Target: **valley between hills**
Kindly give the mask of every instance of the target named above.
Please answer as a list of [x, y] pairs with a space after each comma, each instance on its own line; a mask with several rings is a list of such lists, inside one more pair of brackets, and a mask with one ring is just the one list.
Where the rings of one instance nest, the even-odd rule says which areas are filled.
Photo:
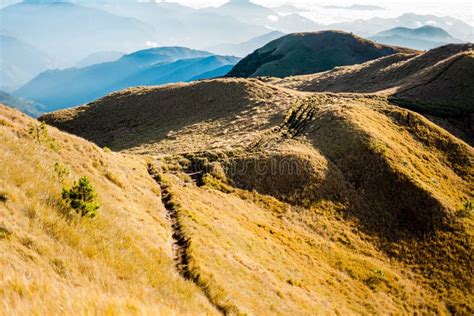
[[[36, 120], [5, 106], [0, 106], [0, 158], [4, 167], [0, 169], [0, 263], [2, 314], [67, 314], [260, 315], [445, 314], [466, 315], [473, 314], [474, 196], [474, 159], [472, 122], [474, 117], [474, 56], [472, 44], [452, 44], [424, 52], [380, 45], [341, 32], [292, 34], [275, 41], [241, 60], [227, 77], [164, 85], [124, 89], [82, 106], [45, 114]], [[61, 200], [61, 191], [82, 176], [86, 176], [97, 192], [100, 207], [94, 220], [69, 213]], [[302, 74], [296, 61], [308, 58], [309, 48], [321, 54], [313, 71]], [[325, 56], [350, 58], [359, 51], [372, 52], [335, 66]], [[337, 36], [335, 48], [320, 44], [321, 36]]]

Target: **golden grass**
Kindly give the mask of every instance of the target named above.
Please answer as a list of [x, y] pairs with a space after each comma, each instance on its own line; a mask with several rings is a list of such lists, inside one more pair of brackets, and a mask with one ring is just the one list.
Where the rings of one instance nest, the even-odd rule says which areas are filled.
[[[2, 157], [9, 167], [2, 170], [0, 186], [0, 245], [9, 256], [1, 260], [4, 283], [0, 295], [9, 311], [61, 313], [62, 309], [83, 313], [114, 314], [130, 313], [129, 306], [137, 313], [216, 313], [218, 308], [232, 314], [424, 314], [471, 313], [474, 309], [472, 266], [474, 219], [466, 209], [466, 201], [472, 201], [474, 189], [473, 148], [416, 113], [392, 106], [384, 96], [298, 93], [254, 80], [225, 79], [149, 88], [135, 88], [111, 95], [90, 105], [49, 115], [45, 119], [113, 149], [136, 154], [152, 154], [161, 162], [156, 170], [171, 196], [168, 207], [173, 207], [181, 232], [190, 242], [186, 248], [191, 282], [180, 277], [173, 261], [172, 232], [177, 229], [165, 217], [166, 211], [160, 200], [160, 187], [148, 176], [146, 157], [105, 151], [80, 139], [49, 128], [51, 136], [60, 146], [58, 150], [34, 143], [27, 135], [26, 127], [31, 121], [10, 110], [2, 109], [0, 120]], [[96, 220], [67, 219], [57, 204], [61, 187], [86, 174], [98, 192], [102, 207]], [[296, 170], [276, 174], [256, 172], [257, 164], [268, 165], [290, 163]], [[57, 162], [71, 171], [61, 184], [54, 171]], [[198, 187], [189, 173], [201, 172], [204, 186]], [[246, 165], [246, 173], [230, 173], [231, 168]], [[40, 301], [32, 298], [38, 282], [41, 291]], [[67, 303], [64, 307], [52, 300], [58, 296]], [[31, 279], [37, 281], [30, 287], [23, 283]]]
[[[0, 202], [0, 222], [3, 232], [0, 236], [0, 313], [5, 315], [56, 314], [177, 314], [216, 313], [197, 287], [181, 278], [175, 270], [169, 238], [170, 232], [159, 196], [159, 188], [147, 174], [145, 159], [106, 152], [76, 137], [65, 134], [49, 127], [48, 132], [61, 147], [57, 152], [31, 140], [27, 132], [27, 124], [34, 121], [14, 111], [1, 106], [0, 118], [5, 123], [0, 125], [0, 159], [2, 163], [0, 170], [0, 189], [7, 200]], [[59, 204], [62, 185], [55, 176], [54, 165], [58, 162], [69, 168], [71, 174], [63, 182], [69, 185], [80, 176], [87, 175], [98, 193], [101, 206], [96, 219], [66, 218]]]
[[286, 315], [294, 313], [304, 315], [335, 313], [344, 314], [357, 314], [387, 312], [397, 314], [418, 311], [423, 313], [446, 312], [445, 308], [430, 290], [419, 285], [419, 277], [403, 269], [403, 265], [393, 261], [375, 247], [371, 237], [360, 231], [356, 222], [344, 221], [337, 210], [344, 206], [328, 201], [321, 201], [308, 209], [291, 206], [269, 197], [237, 189], [218, 191], [214, 189], [220, 181], [214, 178], [211, 185], [198, 189], [170, 176], [173, 195], [179, 205], [179, 216], [187, 237], [191, 240], [189, 252], [192, 257], [191, 266], [204, 282], [213, 286], [219, 296], [227, 299], [235, 305], [240, 313]]

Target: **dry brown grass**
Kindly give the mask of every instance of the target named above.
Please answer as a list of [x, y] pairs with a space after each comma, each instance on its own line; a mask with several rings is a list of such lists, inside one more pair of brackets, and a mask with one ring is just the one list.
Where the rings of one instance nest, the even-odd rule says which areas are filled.
[[157, 87], [143, 87], [128, 89], [111, 95], [83, 107], [60, 111], [45, 115], [41, 119], [65, 130], [90, 140], [102, 146], [107, 146], [115, 150], [126, 150], [137, 154], [168, 153], [176, 153], [177, 149], [183, 152], [200, 151], [219, 148], [242, 146], [251, 141], [257, 133], [278, 123], [283, 109], [289, 108], [298, 94], [284, 89], [263, 84], [257, 80], [231, 79], [216, 80], [196, 82], [188, 84], [175, 84]]
[[[5, 198], [0, 201], [0, 315], [63, 314], [177, 314], [216, 313], [197, 287], [181, 278], [175, 271], [169, 239], [170, 232], [159, 196], [159, 188], [147, 174], [145, 159], [104, 152], [96, 146], [76, 137], [48, 128], [49, 135], [61, 146], [61, 150], [55, 151], [33, 141], [27, 133], [28, 123], [39, 124], [13, 110], [0, 106], [0, 190]], [[96, 220], [69, 218], [63, 215], [62, 208], [59, 204], [62, 186], [55, 174], [54, 166], [58, 161], [70, 170], [70, 175], [63, 182], [68, 185], [81, 176], [87, 175], [99, 195], [101, 206]]]
[[[147, 174], [144, 157], [105, 152], [90, 144], [52, 129], [62, 150], [48, 150], [46, 155], [32, 154], [27, 140], [6, 146], [18, 151], [12, 156], [24, 159], [27, 174], [35, 174], [34, 166], [50, 166], [59, 161], [70, 167], [74, 177], [87, 173], [105, 201], [96, 223], [109, 219], [105, 228], [117, 223], [129, 234], [128, 250], [138, 248], [144, 258], [159, 253], [159, 265], [145, 260], [146, 271], [173, 271], [172, 277], [150, 283], [144, 271], [138, 285], [119, 280], [130, 287], [117, 295], [134, 291], [134, 286], [168, 292], [157, 301], [168, 309], [181, 308], [180, 312], [213, 311], [210, 302], [232, 313], [263, 314], [423, 314], [472, 313], [474, 308], [472, 264], [474, 229], [474, 218], [466, 209], [465, 203], [474, 199], [473, 148], [418, 114], [392, 105], [385, 96], [345, 94], [314, 94], [295, 92], [256, 80], [222, 79], [152, 88], [137, 88], [114, 94], [87, 106], [51, 114], [44, 119], [104, 146], [134, 154], [152, 154], [159, 162], [160, 181], [166, 181], [171, 198], [169, 206], [176, 215], [181, 235], [190, 241], [184, 249], [195, 286], [177, 277], [171, 258], [171, 231], [178, 229], [163, 218], [164, 208], [148, 216], [142, 215], [143, 205], [157, 202], [160, 189]], [[52, 206], [53, 224], [41, 225], [39, 231], [54, 224], [71, 230], [88, 228], [88, 245], [94, 249], [96, 240], [108, 230], [101, 226], [84, 226], [83, 221], [66, 222]], [[98, 264], [105, 262], [111, 275], [119, 271], [108, 256], [123, 251], [114, 230], [107, 242], [89, 260]], [[291, 163], [299, 174], [282, 171], [276, 174], [256, 171], [256, 164], [267, 165]], [[2, 130], [15, 135], [18, 123], [5, 116]], [[150, 296], [133, 296], [146, 313]], [[38, 189], [32, 189], [28, 201], [44, 201]], [[118, 221], [133, 215], [145, 220], [146, 230], [133, 220]], [[10, 241], [14, 225], [7, 222], [2, 232]], [[8, 204], [15, 178], [9, 175], [6, 193]], [[196, 179], [196, 172], [203, 172], [202, 186], [197, 186], [190, 174]], [[138, 254], [133, 253], [119, 259], [136, 263]], [[244, 173], [229, 172], [242, 164], [248, 166]], [[45, 196], [57, 196], [60, 186], [48, 185], [53, 191]], [[67, 245], [85, 252], [82, 241]], [[146, 247], [150, 243], [159, 247], [155, 252]], [[16, 259], [27, 267], [27, 258]]]

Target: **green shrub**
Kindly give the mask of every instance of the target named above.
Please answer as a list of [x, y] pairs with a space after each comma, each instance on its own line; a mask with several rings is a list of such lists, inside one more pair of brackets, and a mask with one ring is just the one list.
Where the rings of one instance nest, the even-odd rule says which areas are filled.
[[70, 175], [70, 171], [64, 164], [57, 162], [56, 162], [54, 166], [54, 169], [55, 175], [60, 183], [63, 183], [66, 178]]
[[460, 217], [469, 217], [473, 215], [474, 213], [474, 204], [470, 199], [466, 199], [463, 204], [463, 209], [459, 211], [458, 211], [457, 215]]
[[50, 149], [55, 150], [60, 150], [59, 146], [53, 138], [49, 136], [46, 123], [42, 122], [41, 121], [40, 125], [31, 124], [30, 122], [29, 127], [28, 133], [33, 140], [39, 144], [47, 145]]
[[62, 197], [64, 202], [77, 213], [83, 217], [87, 217], [94, 218], [97, 214], [97, 210], [99, 209], [100, 205], [97, 199], [97, 195], [94, 189], [87, 178], [88, 177], [82, 177], [76, 182], [74, 184], [72, 188], [63, 188]]

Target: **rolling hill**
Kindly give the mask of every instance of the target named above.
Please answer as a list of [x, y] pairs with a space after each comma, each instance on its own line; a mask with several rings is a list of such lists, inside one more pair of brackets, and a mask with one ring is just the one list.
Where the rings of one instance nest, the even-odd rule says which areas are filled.
[[154, 85], [191, 80], [195, 77], [200, 76], [204, 78], [203, 74], [222, 76], [225, 72], [209, 73], [209, 72], [228, 65], [234, 65], [239, 59], [232, 57], [217, 56], [207, 52], [178, 47], [165, 47], [145, 50], [126, 55], [116, 61], [94, 65], [87, 67], [48, 71], [41, 74], [15, 92], [14, 95], [23, 97], [37, 101], [47, 106], [46, 112], [87, 103], [114, 91], [134, 86], [145, 85]]
[[387, 96], [400, 106], [414, 110], [423, 114], [445, 119], [450, 122], [446, 127], [470, 143], [474, 143], [473, 117], [474, 109], [472, 102], [474, 96], [472, 87], [473, 83], [474, 44], [451, 44], [422, 53], [406, 54], [398, 54], [386, 57], [363, 64], [338, 68], [324, 73], [270, 80], [275, 84], [302, 91], [323, 92], [341, 92], [372, 93]]
[[[280, 58], [281, 73], [309, 68], [306, 57], [317, 54], [316, 67], [332, 69], [324, 72], [290, 77], [224, 78], [127, 88], [78, 107], [47, 113], [36, 120], [0, 104], [0, 264], [0, 314], [166, 314], [191, 315], [438, 314], [469, 315], [474, 312], [472, 265], [474, 250], [474, 149], [451, 129], [452, 120], [465, 122], [473, 119], [474, 59], [472, 44], [448, 45], [425, 52], [383, 46], [340, 31], [290, 35], [266, 45], [267, 55], [247, 64], [248, 69], [267, 65], [268, 58]], [[64, 76], [56, 82], [56, 99], [70, 89], [83, 88], [76, 98], [91, 97], [102, 86], [119, 90], [125, 84], [155, 84], [165, 80], [220, 74], [236, 59], [174, 46], [136, 52], [111, 63], [59, 72]], [[83, 192], [95, 191], [97, 217], [81, 217], [67, 193], [84, 176], [90, 184]], [[80, 87], [76, 75], [89, 80]], [[336, 66], [335, 60], [351, 65]]]
[[377, 44], [348, 33], [336, 31], [323, 31], [314, 33], [298, 33], [285, 36], [271, 42], [251, 54], [239, 62], [229, 73], [228, 77], [248, 77], [267, 76], [282, 77], [320, 72], [328, 70], [338, 66], [355, 64], [400, 52], [408, 52], [412, 50]]
[[472, 310], [471, 301], [470, 255], [473, 250], [473, 220], [463, 211], [465, 201], [472, 199], [473, 151], [471, 147], [416, 113], [396, 106], [383, 96], [348, 94], [303, 93], [252, 79], [228, 78], [155, 87], [129, 89], [112, 94], [86, 106], [48, 114], [40, 119], [67, 131], [126, 154], [154, 156], [158, 165], [150, 173], [161, 186], [164, 205], [171, 219], [177, 251], [177, 266], [182, 275], [201, 287], [216, 308], [230, 314], [259, 314], [269, 310], [276, 314], [325, 312], [360, 313], [368, 310], [398, 313], [402, 311], [465, 312]]

